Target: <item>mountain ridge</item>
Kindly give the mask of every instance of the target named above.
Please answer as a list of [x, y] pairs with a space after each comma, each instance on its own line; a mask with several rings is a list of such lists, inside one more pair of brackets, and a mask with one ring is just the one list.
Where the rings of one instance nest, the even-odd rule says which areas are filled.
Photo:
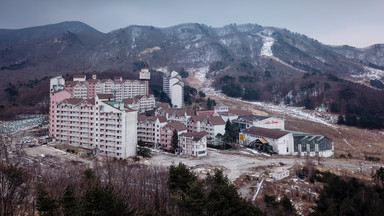
[[[122, 69], [131, 70], [133, 62], [138, 61], [148, 62], [155, 67], [165, 67], [186, 68], [207, 67], [218, 63], [232, 70], [221, 73], [235, 73], [241, 69], [233, 71], [241, 62], [252, 65], [255, 72], [268, 70], [273, 72], [275, 66], [271, 66], [271, 61], [278, 65], [279, 70], [293, 70], [314, 73], [329, 73], [339, 76], [353, 76], [358, 77], [370, 72], [370, 67], [380, 70], [384, 70], [384, 44], [378, 44], [362, 49], [349, 46], [336, 46], [325, 45], [318, 41], [301, 34], [292, 32], [284, 28], [266, 27], [255, 24], [231, 24], [220, 27], [211, 27], [204, 24], [190, 23], [161, 28], [141, 25], [132, 25], [105, 33], [100, 32], [86, 24], [78, 21], [69, 21], [49, 25], [10, 30], [6, 29], [0, 29], [0, 78], [15, 74], [16, 79], [35, 75], [39, 77], [56, 75], [64, 73], [76, 73], [90, 71], [102, 71], [110, 69]], [[25, 63], [21, 66], [17, 66], [20, 61]], [[377, 78], [382, 79], [382, 74]]]

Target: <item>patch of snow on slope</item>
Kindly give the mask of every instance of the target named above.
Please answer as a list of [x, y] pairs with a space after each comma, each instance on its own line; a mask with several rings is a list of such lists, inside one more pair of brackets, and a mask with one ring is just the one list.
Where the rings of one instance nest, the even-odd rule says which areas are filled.
[[215, 90], [212, 87], [208, 86], [202, 89], [207, 95], [210, 95], [240, 102], [246, 104], [250, 104], [258, 106], [270, 111], [284, 115], [288, 115], [300, 119], [314, 122], [322, 124], [333, 128], [337, 128], [333, 123], [334, 116], [324, 113], [313, 111], [306, 110], [302, 107], [295, 107], [283, 105], [282, 104], [278, 105], [273, 104], [264, 102], [255, 102], [247, 101], [237, 98], [232, 98], [227, 96], [220, 92]]
[[206, 80], [206, 74], [208, 73], [209, 69], [209, 67], [204, 67], [202, 68], [194, 69], [195, 73], [195, 77], [202, 83], [206, 82], [207, 78]]
[[382, 70], [372, 68], [368, 67], [364, 67], [365, 73], [360, 75], [352, 75], [352, 77], [364, 78], [369, 79], [375, 79], [379, 80], [383, 78], [384, 76], [384, 71]]
[[295, 107], [283, 105], [276, 105], [268, 103], [262, 102], [249, 102], [256, 105], [265, 107], [272, 111], [282, 114], [286, 114], [294, 117], [300, 119], [315, 122], [329, 126], [329, 127], [336, 128], [332, 123], [329, 123], [332, 121], [332, 117], [320, 112], [317, 112], [306, 110], [302, 107]]
[[271, 30], [265, 30], [261, 32], [264, 33], [268, 35], [268, 36], [263, 35], [265, 34], [258, 33], [258, 35], [262, 38], [263, 42], [263, 45], [261, 49], [260, 54], [261, 56], [265, 56], [271, 58], [276, 61], [286, 66], [299, 71], [302, 72], [306, 72], [302, 70], [294, 67], [281, 60], [273, 55], [272, 47], [275, 41], [274, 38], [273, 39], [270, 35], [274, 32]]
[[273, 38], [269, 36], [268, 37], [261, 34], [257, 34], [261, 37], [262, 37], [263, 43], [263, 45], [261, 49], [260, 54], [262, 56], [273, 57], [272, 47], [275, 41], [274, 38]]

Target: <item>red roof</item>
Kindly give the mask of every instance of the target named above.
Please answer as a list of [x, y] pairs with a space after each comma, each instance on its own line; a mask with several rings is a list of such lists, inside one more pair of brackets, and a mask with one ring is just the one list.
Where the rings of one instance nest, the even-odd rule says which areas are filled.
[[76, 74], [78, 75], [74, 75], [73, 78], [86, 78], [86, 75], [82, 75]]
[[180, 134], [180, 138], [181, 136], [188, 137], [192, 137], [193, 139], [193, 141], [198, 141], [208, 134], [207, 132], [186, 132], [188, 133], [184, 133]]
[[142, 121], [146, 120], [147, 117], [144, 115], [138, 115], [138, 121]]
[[156, 105], [157, 107], [166, 108], [170, 108], [170, 105], [167, 103], [157, 102]]
[[289, 132], [277, 130], [275, 129], [271, 129], [256, 127], [252, 127], [242, 131], [245, 133], [247, 133], [260, 136], [269, 138], [278, 139], [288, 134], [289, 134]]
[[187, 127], [185, 125], [180, 122], [176, 121], [172, 121], [168, 123], [170, 126], [178, 131], [187, 130]]
[[159, 120], [160, 124], [161, 123], [167, 122], [167, 120], [165, 116], [156, 116]]
[[111, 94], [97, 94], [98, 98], [101, 99], [109, 99], [113, 98], [113, 95]]
[[75, 105], [78, 104], [84, 100], [85, 99], [77, 98], [71, 98], [66, 100], [67, 103]]
[[225, 125], [226, 123], [222, 118], [221, 116], [211, 116], [209, 117], [208, 118], [208, 122], [209, 122], [214, 125]]
[[190, 120], [194, 122], [199, 122], [200, 120], [200, 122], [207, 118], [207, 116], [201, 115], [194, 115], [190, 117]]
[[202, 111], [197, 111], [197, 114], [200, 115], [210, 116], [214, 115], [214, 110], [204, 110]]

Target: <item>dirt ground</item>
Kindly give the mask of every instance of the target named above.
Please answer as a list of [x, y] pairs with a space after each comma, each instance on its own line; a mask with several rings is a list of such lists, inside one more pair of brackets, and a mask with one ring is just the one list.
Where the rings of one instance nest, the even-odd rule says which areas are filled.
[[[363, 159], [363, 160], [367, 157], [375, 157], [380, 159], [380, 161], [384, 161], [384, 130], [367, 130], [354, 127], [350, 127], [343, 125], [338, 125], [328, 121], [331, 126], [312, 121], [307, 120], [290, 115], [286, 113], [272, 111], [265, 106], [256, 105], [245, 101], [241, 101], [223, 96], [214, 93], [212, 88], [210, 88], [211, 81], [203, 78], [204, 71], [195, 70], [191, 70], [190, 75], [186, 80], [188, 84], [199, 90], [205, 91], [206, 94], [218, 103], [221, 102], [233, 108], [241, 109], [251, 111], [256, 115], [267, 115], [274, 116], [285, 119], [285, 123], [286, 129], [291, 130], [323, 135], [332, 139], [334, 143], [335, 157], [346, 156], [349, 154], [352, 155], [352, 158]], [[310, 112], [314, 113], [316, 111], [307, 111], [309, 114]]]

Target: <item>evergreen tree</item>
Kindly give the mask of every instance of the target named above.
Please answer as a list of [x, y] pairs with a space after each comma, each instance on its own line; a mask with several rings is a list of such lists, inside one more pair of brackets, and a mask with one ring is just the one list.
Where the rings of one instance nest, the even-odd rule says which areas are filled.
[[384, 167], [380, 167], [380, 169], [376, 170], [375, 174], [374, 174], [373, 178], [380, 183], [381, 183], [382, 186], [384, 186]]
[[235, 125], [236, 124], [232, 124], [229, 119], [228, 119], [225, 126], [225, 135], [224, 133], [225, 141], [228, 141], [226, 142], [230, 143], [237, 139], [238, 135], [238, 130]]
[[69, 216], [76, 215], [77, 211], [78, 213], [77, 201], [75, 196], [74, 189], [71, 185], [67, 185], [67, 186], [61, 199], [61, 203], [63, 214], [65, 216]]
[[38, 187], [37, 196], [37, 202], [36, 204], [39, 215], [44, 216], [53, 216], [57, 215], [57, 205], [55, 199], [42, 187], [44, 186], [40, 186]]
[[208, 97], [207, 102], [207, 109], [210, 110], [212, 109], [212, 103], [210, 97]]
[[172, 165], [170, 167], [169, 172], [169, 176], [167, 184], [169, 189], [175, 191], [179, 191], [186, 192], [192, 182], [194, 182], [197, 178], [194, 173], [191, 172], [186, 166], [186, 165], [180, 162], [178, 166]]
[[199, 94], [200, 98], [205, 98], [206, 96], [206, 94], [204, 92], [200, 91], [199, 90]]
[[88, 188], [82, 198], [81, 215], [113, 215], [117, 216], [124, 215], [128, 215], [131, 213], [127, 209], [127, 207], [123, 200], [120, 196], [117, 191], [115, 191], [112, 185], [108, 185], [104, 186], [99, 183]]
[[140, 139], [138, 142], [138, 150], [137, 154], [143, 157], [151, 157], [151, 153], [150, 149], [146, 147], [144, 142]]
[[179, 146], [178, 133], [176, 129], [173, 131], [173, 133], [171, 143], [173, 148], [174, 148], [175, 153], [176, 151], [176, 150]]
[[344, 117], [341, 115], [338, 116], [337, 124], [344, 124], [345, 122], [344, 121]]

